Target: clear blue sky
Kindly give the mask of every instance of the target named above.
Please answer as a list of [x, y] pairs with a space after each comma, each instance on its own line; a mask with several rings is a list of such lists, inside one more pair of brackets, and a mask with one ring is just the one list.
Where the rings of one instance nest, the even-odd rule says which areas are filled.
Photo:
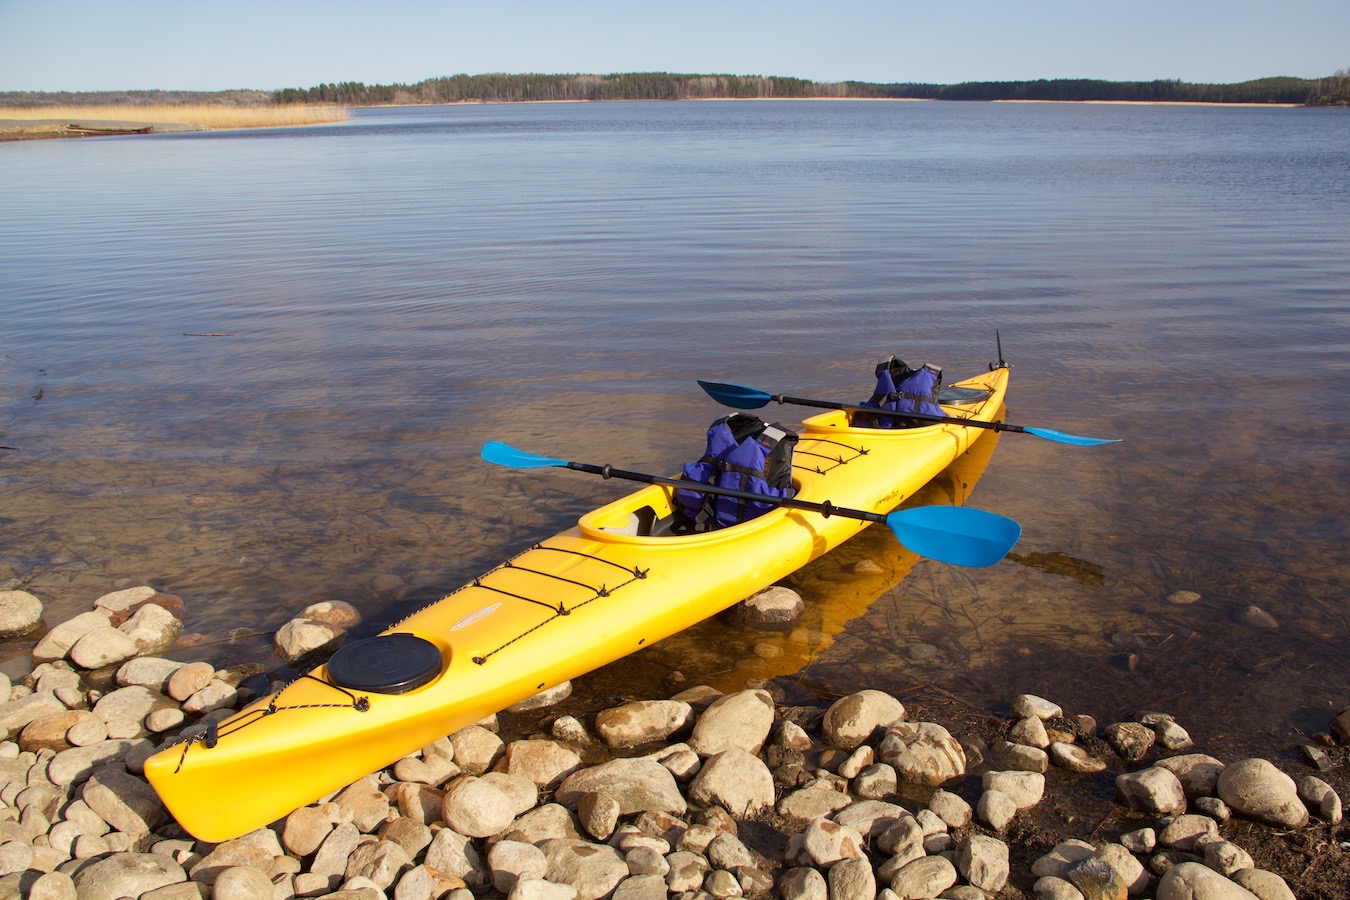
[[1083, 77], [1123, 80], [1174, 78], [1196, 82], [1232, 82], [1273, 75], [1316, 77], [1350, 68], [1350, 0], [788, 0], [558, 0], [509, 2], [432, 0], [0, 0], [0, 90], [219, 89], [305, 87], [323, 82], [408, 83], [453, 73], [666, 71], [797, 76], [819, 81], [928, 82]]

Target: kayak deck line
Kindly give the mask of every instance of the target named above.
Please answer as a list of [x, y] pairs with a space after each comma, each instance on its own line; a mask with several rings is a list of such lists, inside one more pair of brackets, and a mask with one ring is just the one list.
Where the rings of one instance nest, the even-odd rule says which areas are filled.
[[[814, 436], [808, 437], [799, 437], [799, 442], [793, 453], [793, 469], [799, 468], [817, 475], [823, 475], [834, 469], [869, 453], [866, 448], [858, 447], [836, 440]], [[817, 445], [832, 445], [853, 451], [853, 456], [846, 458], [842, 454], [831, 455], [801, 446], [803, 441], [810, 441], [813, 448]], [[801, 456], [808, 456], [827, 461], [831, 464], [827, 467], [823, 467], [821, 463], [815, 466], [797, 465], [797, 459]]]
[[[538, 542], [370, 638], [347, 647], [397, 636], [427, 644], [429, 677], [401, 692], [383, 689], [394, 674], [376, 669], [369, 685], [335, 671], [338, 656], [222, 720], [212, 734], [183, 735], [187, 745], [167, 745], [145, 762], [146, 776], [178, 823], [199, 839], [218, 843], [262, 827], [453, 732], [703, 621], [827, 553], [868, 526], [861, 520], [780, 506], [736, 527], [686, 535], [661, 534], [660, 522], [674, 514], [674, 486], [652, 484], [587, 512], [562, 532]], [[904, 430], [857, 427], [846, 414], [833, 412], [803, 420], [792, 478], [800, 499], [887, 513], [900, 506], [971, 448], [987, 430], [950, 422]], [[1003, 406], [1008, 373], [1002, 369], [960, 382], [988, 393], [960, 411], [976, 420], [992, 420]]]
[[[230, 717], [222, 723], [208, 722], [205, 729], [195, 733], [181, 742], [182, 751], [175, 774], [181, 771], [190, 749], [199, 743], [208, 749], [214, 747], [220, 739], [235, 733], [263, 718], [285, 712], [312, 709], [350, 709], [356, 712], [366, 712], [369, 708], [369, 697], [358, 696], [346, 688], [310, 673], [301, 675], [284, 685], [271, 695], [268, 705], [262, 709], [248, 710], [236, 717]], [[346, 695], [349, 703], [306, 703], [293, 706], [278, 706], [283, 694], [291, 685], [306, 679], [311, 680]]]
[[[492, 650], [472, 657], [472, 663], [484, 666], [490, 658], [530, 634], [544, 627], [559, 617], [569, 616], [575, 611], [595, 601], [612, 597], [614, 593], [629, 585], [647, 578], [651, 570], [635, 566], [631, 568], [595, 555], [565, 548], [552, 547], [541, 543], [533, 545], [529, 550], [501, 564], [478, 579], [450, 594], [444, 600], [461, 592], [477, 588], [490, 591], [547, 608], [552, 613], [549, 617]], [[581, 556], [588, 560], [613, 566], [628, 574], [628, 580], [612, 585], [602, 581], [598, 586], [563, 576], [556, 573], [516, 564], [515, 560], [535, 551], [553, 551]], [[556, 607], [544, 601], [525, 596], [484, 583], [493, 574], [509, 570], [519, 571], [572, 585], [592, 592], [592, 596], [569, 606], [561, 600]]]

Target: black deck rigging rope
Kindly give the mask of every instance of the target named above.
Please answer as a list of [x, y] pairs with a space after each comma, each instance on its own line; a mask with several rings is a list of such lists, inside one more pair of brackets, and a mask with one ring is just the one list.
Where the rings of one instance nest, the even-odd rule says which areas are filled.
[[[265, 709], [255, 710], [236, 720], [227, 720], [230, 724], [229, 729], [222, 729], [213, 721], [209, 721], [204, 731], [194, 734], [183, 742], [183, 750], [174, 774], [181, 771], [189, 749], [195, 744], [203, 743], [208, 749], [215, 746], [219, 738], [227, 736], [279, 712], [307, 709], [330, 708], [346, 708], [361, 712], [369, 711], [370, 705], [368, 696], [358, 696], [342, 687], [307, 673], [286, 684], [273, 695]], [[278, 706], [282, 693], [294, 683], [303, 679], [309, 679], [346, 695], [350, 700], [346, 703], [318, 703]]]

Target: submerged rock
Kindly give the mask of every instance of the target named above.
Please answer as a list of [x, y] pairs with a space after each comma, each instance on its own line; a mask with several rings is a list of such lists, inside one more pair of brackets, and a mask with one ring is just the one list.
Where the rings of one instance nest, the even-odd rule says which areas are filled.
[[747, 629], [770, 632], [790, 632], [795, 626], [806, 608], [802, 599], [794, 590], [781, 586], [773, 586], [751, 596], [736, 606], [733, 613], [736, 623]]
[[43, 605], [39, 598], [32, 594], [21, 590], [0, 591], [0, 638], [14, 637], [30, 633], [38, 628], [42, 621]]

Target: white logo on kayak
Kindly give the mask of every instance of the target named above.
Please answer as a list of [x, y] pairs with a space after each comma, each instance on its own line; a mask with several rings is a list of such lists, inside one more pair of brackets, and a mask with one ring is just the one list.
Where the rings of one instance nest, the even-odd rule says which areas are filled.
[[497, 602], [497, 604], [481, 609], [463, 618], [450, 629], [451, 633], [457, 631], [476, 623], [489, 616], [499, 609], [502, 604]]

